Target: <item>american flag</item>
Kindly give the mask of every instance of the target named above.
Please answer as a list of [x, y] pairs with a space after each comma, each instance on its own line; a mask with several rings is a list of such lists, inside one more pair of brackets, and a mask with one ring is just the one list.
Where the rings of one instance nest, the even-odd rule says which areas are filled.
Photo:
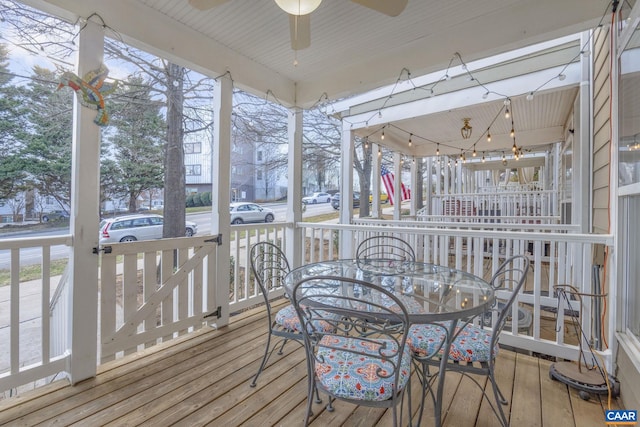
[[[394, 202], [394, 174], [388, 169], [384, 165], [381, 168], [381, 177], [383, 182], [385, 186], [386, 191], [389, 197], [389, 201], [393, 206]], [[401, 183], [401, 188], [402, 196], [401, 201], [410, 199], [410, 190], [405, 187], [404, 183]]]

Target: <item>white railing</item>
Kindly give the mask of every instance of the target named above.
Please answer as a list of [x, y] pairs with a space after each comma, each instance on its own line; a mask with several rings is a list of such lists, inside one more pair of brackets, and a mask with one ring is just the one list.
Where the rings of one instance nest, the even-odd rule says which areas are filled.
[[551, 190], [530, 190], [516, 191], [509, 188], [505, 191], [487, 192], [456, 194], [439, 194], [431, 196], [431, 209], [425, 208], [418, 211], [417, 217], [427, 216], [439, 216], [447, 218], [482, 217], [545, 217], [554, 218], [559, 217], [557, 198], [557, 191]]
[[[286, 252], [286, 242], [284, 236], [287, 225], [283, 223], [232, 225], [230, 239], [231, 247], [231, 255], [232, 281], [229, 291], [230, 296], [229, 309], [231, 313], [265, 302], [257, 287], [251, 274], [250, 258], [249, 253], [252, 246], [258, 242], [267, 241], [275, 244]], [[269, 298], [275, 298], [284, 294], [284, 289], [274, 289], [269, 292]]]
[[[297, 223], [307, 231], [303, 235], [304, 242], [298, 243], [304, 248], [315, 247], [316, 251], [305, 251], [305, 262], [318, 262], [324, 260], [323, 254], [330, 253], [328, 248], [322, 251], [316, 248], [331, 244], [324, 236], [340, 234], [353, 236], [351, 253], [334, 253], [332, 257], [353, 258], [355, 249], [361, 240], [374, 235], [392, 235], [408, 241], [416, 252], [418, 260], [430, 263], [454, 267], [488, 279], [505, 259], [516, 254], [526, 254], [531, 260], [531, 269], [525, 287], [513, 306], [531, 318], [531, 323], [524, 328], [516, 328], [504, 338], [503, 342], [518, 348], [568, 359], [577, 360], [579, 353], [577, 341], [570, 343], [565, 340], [566, 328], [571, 327], [571, 320], [555, 314], [568, 312], [581, 313], [581, 326], [586, 341], [611, 342], [612, 336], [594, 337], [592, 331], [606, 328], [592, 326], [599, 323], [601, 314], [592, 309], [593, 301], [584, 300], [581, 308], [576, 301], [571, 301], [567, 307], [556, 296], [553, 289], [555, 285], [567, 284], [576, 287], [580, 292], [593, 293], [592, 259], [597, 245], [612, 246], [613, 235], [590, 235], [569, 233], [487, 230], [481, 230], [468, 227], [458, 229], [411, 226], [405, 227], [403, 222], [390, 226], [388, 220], [375, 225], [354, 225]], [[610, 362], [611, 351], [602, 351], [603, 356]], [[614, 301], [607, 299], [606, 306], [611, 307]], [[551, 331], [546, 330], [544, 339], [542, 332], [543, 326]]]
[[[518, 309], [530, 314], [530, 324], [506, 334], [502, 342], [523, 349], [574, 360], [578, 354], [578, 345], [565, 339], [565, 316], [554, 317], [553, 310], [580, 312], [585, 338], [600, 342], [600, 337], [593, 337], [600, 314], [587, 299], [581, 308], [574, 300], [565, 308], [554, 294], [553, 285], [571, 284], [581, 292], [592, 293], [592, 255], [596, 245], [611, 246], [613, 238], [609, 235], [589, 235], [558, 232], [555, 225], [538, 224], [532, 233], [531, 225], [491, 224], [491, 230], [482, 229], [483, 224], [431, 224], [419, 222], [360, 220], [358, 226], [322, 223], [299, 223], [301, 241], [287, 242], [284, 233], [292, 225], [280, 223], [232, 226], [230, 239], [231, 283], [217, 283], [217, 244], [208, 236], [111, 245], [111, 253], [101, 255], [100, 295], [100, 360], [105, 361], [176, 337], [209, 323], [208, 314], [227, 303], [229, 314], [264, 302], [250, 275], [249, 250], [258, 241], [272, 241], [286, 250], [289, 244], [301, 253], [303, 263], [342, 258], [352, 258], [358, 243], [370, 235], [391, 234], [409, 241], [422, 261], [450, 266], [487, 278], [496, 270], [501, 261], [513, 254], [524, 253], [531, 259], [532, 269], [525, 288], [516, 301]], [[58, 238], [38, 239], [0, 240], [0, 248], [10, 252], [12, 271], [8, 309], [1, 312], [0, 342], [9, 342], [9, 348], [2, 355], [3, 371], [0, 375], [0, 387], [5, 390], [65, 371], [69, 356], [66, 346], [64, 353], [54, 352], [56, 337], [49, 326], [62, 306], [50, 309], [50, 248], [55, 245], [72, 243], [69, 235]], [[18, 274], [21, 248], [41, 248], [43, 272], [37, 291], [43, 296], [37, 316], [41, 324], [35, 346], [38, 360], [28, 360], [20, 352], [20, 344], [28, 339], [20, 325], [23, 314], [20, 295], [23, 288]], [[350, 253], [340, 253], [340, 239], [352, 238]], [[224, 301], [215, 299], [215, 294], [226, 294], [228, 288], [229, 298]], [[542, 329], [550, 324], [552, 336], [543, 336]], [[615, 303], [607, 298], [605, 306], [614, 311]], [[610, 360], [609, 350], [601, 352], [605, 359]], [[603, 342], [612, 342], [612, 337], [603, 335]], [[269, 295], [274, 298], [282, 295], [281, 291]]]
[[[52, 249], [60, 245], [71, 246], [72, 240], [70, 235], [41, 238], [28, 238], [0, 240], [0, 250], [3, 260], [8, 260], [11, 273], [9, 283], [0, 283], [0, 290], [3, 296], [0, 300], [0, 342], [3, 349], [0, 353], [0, 391], [8, 391], [31, 383], [39, 385], [65, 370], [69, 357], [67, 346], [62, 344], [67, 343], [66, 329], [59, 329], [55, 327], [63, 312], [56, 307], [50, 307], [50, 302], [59, 278], [51, 278]], [[28, 252], [37, 252], [38, 261], [28, 263], [40, 265], [41, 271], [39, 279], [26, 282], [21, 275], [21, 269]], [[28, 347], [28, 351], [20, 350]]]
[[212, 290], [215, 289], [217, 240], [212, 236], [199, 236], [188, 238], [180, 238], [112, 244], [104, 246], [101, 257], [99, 302], [100, 312], [100, 361], [104, 362], [169, 340], [202, 327], [219, 305]]

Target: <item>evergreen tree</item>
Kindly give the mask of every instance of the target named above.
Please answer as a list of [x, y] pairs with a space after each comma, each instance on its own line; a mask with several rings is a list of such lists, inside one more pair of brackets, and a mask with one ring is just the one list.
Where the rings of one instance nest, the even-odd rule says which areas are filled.
[[[137, 208], [137, 199], [143, 192], [157, 188], [163, 188], [163, 165], [165, 132], [166, 125], [161, 113], [161, 104], [151, 99], [151, 92], [150, 85], [144, 82], [141, 77], [132, 77], [127, 81], [123, 83], [118, 93], [111, 114], [111, 124], [113, 132], [109, 139], [113, 147], [113, 155], [119, 171], [119, 184], [128, 199], [129, 211], [134, 212]], [[114, 173], [112, 167], [110, 173]]]
[[25, 176], [24, 165], [20, 152], [23, 146], [25, 124], [23, 117], [25, 109], [19, 97], [18, 89], [11, 84], [13, 78], [8, 66], [8, 54], [5, 45], [0, 45], [0, 200], [8, 200], [14, 198], [23, 188]]
[[60, 75], [55, 72], [35, 65], [31, 79], [25, 94], [24, 104], [29, 107], [26, 115], [29, 134], [22, 154], [26, 170], [32, 185], [41, 196], [49, 196], [55, 199], [62, 206], [70, 206], [71, 194], [72, 120], [72, 109], [74, 92], [70, 90], [56, 90]]

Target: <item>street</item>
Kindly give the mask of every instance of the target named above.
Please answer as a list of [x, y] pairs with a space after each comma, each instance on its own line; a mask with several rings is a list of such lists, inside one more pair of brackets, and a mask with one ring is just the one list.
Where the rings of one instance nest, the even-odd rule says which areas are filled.
[[[198, 225], [198, 235], [206, 235], [211, 233], [211, 212], [201, 212], [196, 213], [187, 214], [187, 219], [194, 222]], [[28, 248], [20, 251], [20, 266], [39, 264], [41, 260], [41, 248]], [[306, 210], [303, 214], [303, 218], [335, 212], [329, 203], [324, 203], [320, 204], [310, 204], [306, 206]], [[273, 209], [275, 216], [275, 222], [284, 222], [286, 218], [286, 211], [287, 207], [286, 203], [278, 203], [276, 204], [264, 204], [264, 206]], [[58, 230], [36, 231], [24, 231], [24, 237], [38, 237], [62, 235], [68, 233], [68, 229], [56, 229]], [[69, 252], [69, 248], [63, 245], [51, 246], [51, 260], [62, 259], [68, 257]], [[10, 250], [0, 250], [0, 269], [9, 269], [10, 265]], [[0, 240], [19, 237], [14, 233], [9, 234], [0, 234]]]

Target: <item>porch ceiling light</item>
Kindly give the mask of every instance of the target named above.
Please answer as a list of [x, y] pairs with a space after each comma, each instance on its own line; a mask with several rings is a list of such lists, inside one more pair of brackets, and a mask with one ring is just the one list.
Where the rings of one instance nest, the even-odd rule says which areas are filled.
[[319, 7], [321, 0], [274, 0], [280, 8], [286, 12], [292, 15], [297, 15], [297, 16], [309, 14]]
[[461, 129], [461, 135], [463, 139], [468, 139], [471, 137], [472, 131], [472, 126], [469, 125], [470, 118], [463, 118], [464, 125]]

